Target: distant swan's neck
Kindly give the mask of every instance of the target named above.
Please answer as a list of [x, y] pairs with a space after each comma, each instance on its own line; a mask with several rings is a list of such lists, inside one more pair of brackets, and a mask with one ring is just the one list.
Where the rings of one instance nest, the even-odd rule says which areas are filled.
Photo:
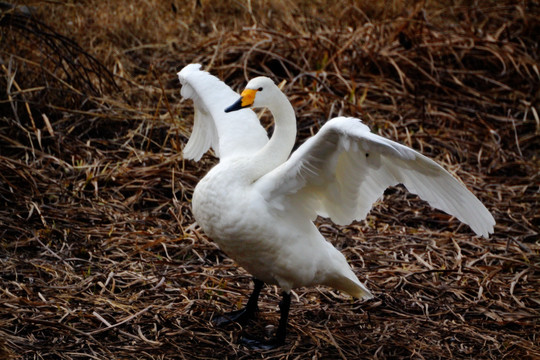
[[252, 175], [254, 181], [283, 163], [287, 160], [294, 146], [296, 137], [296, 119], [294, 109], [285, 95], [281, 91], [276, 88], [276, 94], [272, 103], [267, 106], [274, 118], [274, 129], [272, 137], [266, 145], [254, 155], [252, 159], [253, 171]]

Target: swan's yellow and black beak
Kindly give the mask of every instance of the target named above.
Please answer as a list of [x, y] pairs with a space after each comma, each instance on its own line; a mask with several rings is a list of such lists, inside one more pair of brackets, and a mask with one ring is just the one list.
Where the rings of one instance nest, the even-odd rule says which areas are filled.
[[238, 110], [252, 106], [255, 98], [256, 92], [259, 90], [251, 89], [246, 89], [241, 93], [241, 97], [234, 103], [230, 106], [225, 109], [226, 113]]

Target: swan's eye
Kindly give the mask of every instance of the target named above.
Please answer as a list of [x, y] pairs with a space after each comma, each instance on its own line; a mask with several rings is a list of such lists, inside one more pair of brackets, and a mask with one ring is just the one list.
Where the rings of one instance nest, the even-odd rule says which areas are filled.
[[261, 91], [264, 89], [261, 87], [256, 90]]

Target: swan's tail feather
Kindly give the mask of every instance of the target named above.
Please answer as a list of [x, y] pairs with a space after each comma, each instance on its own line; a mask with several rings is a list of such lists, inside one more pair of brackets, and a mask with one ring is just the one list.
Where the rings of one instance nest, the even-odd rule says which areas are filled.
[[366, 300], [371, 299], [375, 296], [367, 289], [367, 287], [357, 280], [351, 279], [345, 276], [340, 276], [325, 283], [325, 284], [338, 290], [343, 291], [356, 298]]

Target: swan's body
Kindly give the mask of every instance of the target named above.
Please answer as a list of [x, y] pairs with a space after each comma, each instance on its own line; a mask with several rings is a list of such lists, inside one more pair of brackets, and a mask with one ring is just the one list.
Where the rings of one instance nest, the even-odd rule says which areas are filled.
[[[183, 96], [194, 100], [195, 120], [193, 133], [184, 150], [185, 157], [198, 160], [211, 146], [221, 161], [198, 183], [193, 196], [193, 211], [195, 218], [206, 234], [218, 244], [222, 250], [258, 279], [266, 283], [279, 285], [286, 295], [295, 287], [324, 284], [346, 292], [355, 297], [367, 299], [373, 296], [351, 270], [343, 255], [324, 239], [313, 223], [317, 215], [327, 216], [340, 225], [363, 219], [387, 187], [401, 183], [435, 207], [445, 211], [471, 226], [476, 233], [486, 237], [493, 231], [495, 220], [478, 199], [438, 164], [409, 148], [374, 134], [359, 119], [339, 117], [328, 121], [315, 136], [308, 140], [291, 155], [296, 135], [296, 121], [293, 108], [285, 96], [269, 78], [261, 77], [251, 80], [240, 98], [228, 86], [209, 74], [199, 70], [200, 65], [187, 65], [179, 74]], [[245, 107], [268, 107], [275, 119], [274, 133], [270, 141], [253, 111]]]
[[324, 238], [310, 219], [296, 214], [291, 214], [285, 209], [277, 209], [267, 206], [257, 187], [247, 180], [250, 168], [250, 160], [245, 158], [222, 162], [213, 168], [198, 184], [193, 196], [193, 211], [195, 218], [206, 234], [218, 244], [223, 251], [254, 276], [265, 283], [278, 285], [287, 292], [294, 288], [319, 284], [325, 284], [347, 292], [358, 298], [368, 298], [372, 296], [354, 274], [347, 263], [345, 257], [328, 242]]

